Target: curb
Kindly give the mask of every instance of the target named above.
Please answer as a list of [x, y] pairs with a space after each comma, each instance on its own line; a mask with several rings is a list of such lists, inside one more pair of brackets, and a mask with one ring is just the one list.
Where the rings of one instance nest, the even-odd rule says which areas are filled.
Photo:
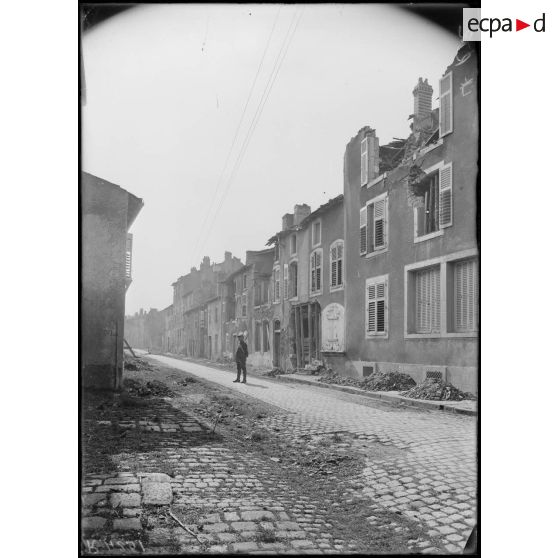
[[403, 405], [441, 411], [469, 416], [477, 416], [477, 410], [461, 409], [435, 401], [419, 400], [397, 395], [389, 394], [382, 392], [372, 392], [342, 385], [330, 384], [290, 377], [282, 374], [275, 377], [280, 380], [286, 382], [296, 383], [341, 391], [355, 395], [359, 395], [374, 399], [380, 400], [386, 403], [394, 405]]

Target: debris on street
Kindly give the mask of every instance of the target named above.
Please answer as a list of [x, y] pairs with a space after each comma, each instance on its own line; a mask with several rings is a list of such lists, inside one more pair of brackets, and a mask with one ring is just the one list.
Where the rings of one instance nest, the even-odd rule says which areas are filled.
[[139, 357], [133, 357], [126, 354], [124, 356], [124, 369], [134, 371], [143, 370], [153, 370], [152, 365], [146, 360]]
[[331, 384], [352, 386], [369, 391], [398, 391], [407, 390], [415, 386], [416, 382], [407, 374], [396, 372], [378, 372], [374, 373], [362, 380], [348, 377], [343, 377], [329, 370], [327, 373], [319, 378], [320, 382]]
[[130, 395], [144, 397], [150, 396], [165, 397], [173, 397], [174, 395], [173, 391], [167, 387], [167, 385], [157, 380], [148, 381], [144, 383], [134, 379], [126, 378], [123, 383], [124, 388]]
[[467, 399], [477, 399], [473, 394], [467, 392], [463, 392], [451, 384], [439, 379], [434, 379], [430, 378], [423, 381], [423, 382], [407, 391], [403, 391], [401, 395], [414, 399], [431, 400], [461, 401]]

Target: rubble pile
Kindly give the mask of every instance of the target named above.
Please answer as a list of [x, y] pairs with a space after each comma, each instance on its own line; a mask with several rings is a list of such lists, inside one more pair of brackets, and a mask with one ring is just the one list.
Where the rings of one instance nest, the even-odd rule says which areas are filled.
[[275, 377], [284, 373], [283, 371], [277, 368], [274, 368], [274, 369], [262, 372], [263, 377], [264, 376]]
[[463, 392], [451, 384], [447, 383], [440, 379], [433, 379], [429, 378], [407, 391], [402, 392], [401, 395], [415, 399], [430, 400], [461, 401], [467, 399], [475, 399], [475, 397], [472, 393]]
[[139, 357], [132, 357], [125, 354], [124, 357], [124, 368], [127, 370], [137, 371], [142, 370], [153, 370], [152, 365], [146, 360]]
[[361, 387], [361, 381], [353, 378], [340, 376], [330, 370], [329, 370], [319, 378], [318, 377], [318, 381], [325, 383], [331, 384], [342, 385], [346, 385], [356, 387]]
[[171, 397], [175, 394], [165, 384], [159, 381], [155, 380], [144, 383], [130, 379], [125, 379], [123, 383], [124, 387], [130, 395], [144, 397], [150, 396]]
[[371, 391], [399, 391], [408, 390], [416, 386], [416, 383], [410, 375], [397, 372], [376, 372], [363, 379], [361, 387], [364, 389]]

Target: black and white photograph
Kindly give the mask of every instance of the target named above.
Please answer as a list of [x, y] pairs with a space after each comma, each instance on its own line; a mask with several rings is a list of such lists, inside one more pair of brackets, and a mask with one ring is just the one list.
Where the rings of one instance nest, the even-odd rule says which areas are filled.
[[294, 4], [79, 3], [79, 354], [79, 547], [81, 555], [389, 554], [454, 555], [479, 554], [479, 437], [478, 433], [480, 292], [480, 42], [463, 40], [463, 8], [478, 4]]

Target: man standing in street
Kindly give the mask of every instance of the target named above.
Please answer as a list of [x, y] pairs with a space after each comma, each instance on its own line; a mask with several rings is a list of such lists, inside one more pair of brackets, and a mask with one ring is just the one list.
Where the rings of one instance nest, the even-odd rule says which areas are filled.
[[232, 383], [240, 382], [240, 376], [242, 370], [243, 376], [242, 383], [246, 383], [246, 361], [248, 354], [248, 349], [247, 345], [244, 340], [244, 336], [240, 333], [238, 336], [239, 345], [237, 349], [235, 358], [237, 366], [237, 379]]

